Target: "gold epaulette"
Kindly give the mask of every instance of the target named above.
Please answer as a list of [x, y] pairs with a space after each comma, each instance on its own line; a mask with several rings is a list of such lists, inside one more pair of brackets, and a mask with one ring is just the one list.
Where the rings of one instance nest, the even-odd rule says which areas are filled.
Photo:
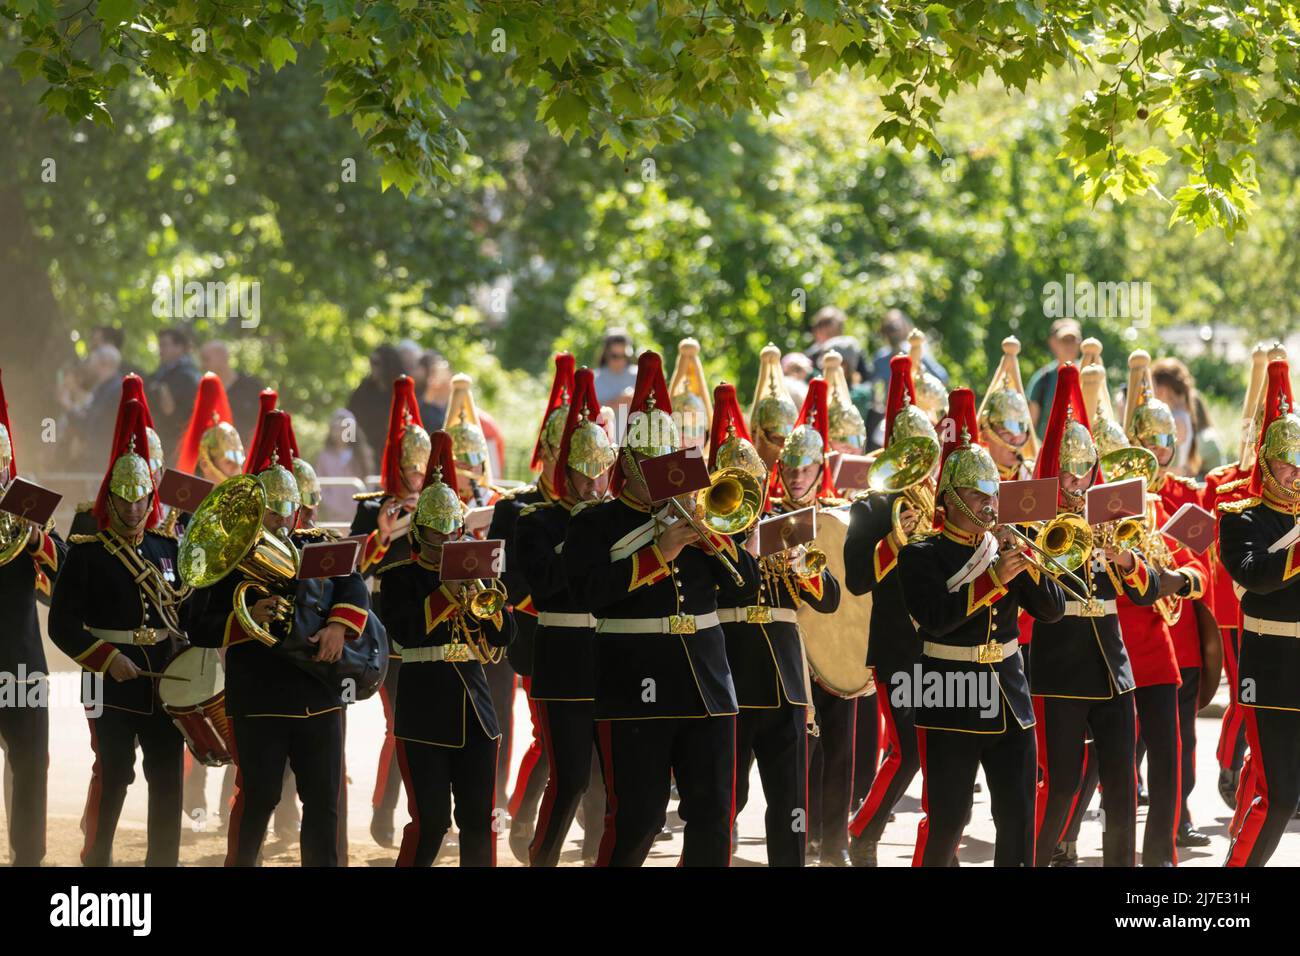
[[1211, 470], [1207, 474], [1207, 478], [1211, 476], [1220, 476], [1230, 472], [1239, 466], [1239, 462], [1235, 461], [1217, 467]]
[[517, 496], [521, 494], [534, 492], [538, 491], [536, 483], [531, 483], [504, 491], [499, 491], [500, 496], [498, 501], [507, 501], [512, 500]]
[[1199, 490], [1202, 486], [1195, 478], [1189, 476], [1171, 475], [1174, 480], [1185, 487], [1195, 490]]
[[1217, 510], [1222, 513], [1227, 514], [1240, 514], [1247, 510], [1260, 504], [1262, 500], [1260, 497], [1250, 497], [1228, 502], [1222, 502], [1217, 505]]
[[94, 501], [84, 501], [77, 504], [75, 511], [81, 513], [88, 513], [93, 510], [94, 505]]
[[317, 539], [334, 540], [339, 540], [342, 536], [332, 529], [316, 527], [297, 529], [294, 534], [301, 537]]
[[819, 497], [817, 501], [818, 505], [825, 508], [838, 506], [850, 503], [850, 499], [834, 496], [827, 496], [825, 497]]
[[154, 528], [146, 529], [146, 533], [151, 534], [155, 536], [174, 541], [180, 540], [174, 529], [169, 531], [163, 527], [156, 527]]
[[83, 544], [92, 543], [98, 540], [98, 534], [79, 534], [71, 534], [67, 539], [69, 544]]
[[1246, 476], [1220, 485], [1216, 490], [1216, 495], [1235, 490], [1249, 483], [1251, 475]]
[[577, 502], [570, 511], [570, 516], [575, 516], [581, 511], [588, 507], [599, 504], [605, 503], [610, 499], [591, 499]]
[[527, 505], [518, 513], [520, 518], [542, 508], [552, 507], [557, 503], [552, 501], [542, 501]]
[[369, 492], [356, 493], [352, 496], [352, 500], [360, 502], [381, 499], [387, 496], [387, 492], [382, 490]]

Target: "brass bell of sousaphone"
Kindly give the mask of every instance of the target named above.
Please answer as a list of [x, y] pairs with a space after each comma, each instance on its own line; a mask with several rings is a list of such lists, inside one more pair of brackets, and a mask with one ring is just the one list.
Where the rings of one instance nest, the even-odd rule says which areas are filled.
[[[179, 547], [179, 567], [182, 580], [195, 588], [209, 587], [237, 570], [247, 577], [235, 588], [233, 606], [237, 622], [249, 636], [269, 646], [278, 644], [291, 625], [293, 612], [292, 598], [299, 567], [299, 553], [292, 543], [267, 531], [262, 522], [266, 504], [266, 494], [259, 481], [251, 475], [238, 475], [223, 482], [202, 502], [194, 514]], [[279, 599], [273, 618], [266, 627], [254, 621], [249, 611], [250, 591], [253, 601], [269, 596]]]
[[911, 537], [919, 538], [931, 535], [935, 505], [935, 493], [930, 477], [939, 454], [938, 444], [926, 436], [916, 436], [893, 441], [877, 455], [868, 470], [867, 486], [873, 494], [898, 494], [892, 509], [892, 519], [894, 534], [905, 543], [908, 539], [901, 526], [901, 511], [906, 504], [918, 512], [918, 523]]

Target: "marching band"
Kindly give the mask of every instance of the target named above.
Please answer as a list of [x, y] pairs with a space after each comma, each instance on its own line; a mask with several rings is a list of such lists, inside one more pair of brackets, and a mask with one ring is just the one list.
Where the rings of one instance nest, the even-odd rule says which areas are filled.
[[[345, 710], [376, 693], [386, 715], [369, 832], [405, 866], [432, 866], [454, 824], [461, 866], [496, 866], [499, 835], [524, 864], [555, 867], [574, 821], [584, 828], [583, 860], [603, 867], [644, 865], [677, 796], [685, 866], [728, 866], [736, 851], [736, 813], [761, 798], [768, 865], [873, 866], [900, 798], [921, 773], [923, 816], [914, 838], [914, 866], [956, 866], [981, 771], [992, 803], [995, 866], [1076, 866], [1079, 819], [1100, 786], [1104, 866], [1176, 866], [1179, 847], [1209, 845], [1187, 806], [1196, 771], [1196, 717], [1227, 671], [1229, 704], [1218, 741], [1218, 790], [1235, 810], [1226, 866], [1264, 866], [1300, 805], [1300, 426], [1285, 352], [1255, 349], [1237, 459], [1200, 482], [1174, 474], [1175, 418], [1155, 392], [1150, 354], [1133, 351], [1122, 421], [1111, 404], [1099, 342], [1085, 340], [1081, 365], [1060, 364], [1042, 441], [1036, 436], [1019, 369], [1020, 342], [1008, 337], [987, 393], [945, 388], [920, 363], [923, 339], [914, 333], [910, 353], [892, 357], [880, 449], [867, 454], [867, 430], [834, 350], [798, 407], [788, 391], [775, 345], [763, 348], [748, 416], [728, 382], [709, 390], [697, 341], [683, 340], [670, 383], [658, 353], [642, 352], [624, 425], [598, 401], [592, 373], [561, 352], [532, 455], [535, 484], [499, 486], [469, 376], [455, 375], [444, 430], [426, 432], [410, 377], [395, 380], [378, 491], [357, 495], [350, 540], [315, 524], [321, 482], [299, 452], [290, 417], [268, 388], [250, 444], [237, 433], [220, 378], [204, 376], [178, 450], [178, 472], [201, 488], [193, 502], [162, 501], [163, 455], [138, 376], [127, 375], [99, 496], [80, 508], [65, 541], [49, 523], [0, 512], [0, 669], [45, 678], [36, 601], [49, 602], [49, 639], [81, 668], [94, 762], [83, 820], [85, 865], [108, 865], [139, 746], [148, 793], [148, 866], [178, 865], [183, 815], [201, 807], [206, 767], [234, 767], [224, 805], [228, 865], [257, 866], [269, 825], [299, 797], [302, 865], [346, 865]], [[12, 863], [38, 866], [44, 857], [49, 720], [42, 708], [0, 708], [0, 733], [14, 777], [8, 813]], [[0, 495], [19, 479], [7, 408], [0, 389]], [[521, 762], [509, 759], [520, 677], [533, 733]], [[397, 833], [393, 814], [404, 788], [411, 821]], [[1149, 804], [1139, 847], [1138, 801]]]

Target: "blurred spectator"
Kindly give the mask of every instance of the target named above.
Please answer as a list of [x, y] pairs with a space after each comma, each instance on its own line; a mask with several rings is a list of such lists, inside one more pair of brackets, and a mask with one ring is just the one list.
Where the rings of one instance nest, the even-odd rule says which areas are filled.
[[424, 427], [431, 433], [443, 427], [451, 391], [452, 370], [449, 362], [443, 355], [435, 350], [424, 350], [420, 358], [420, 374], [417, 378], [417, 388], [418, 402]]
[[[909, 317], [899, 309], [893, 308], [887, 311], [881, 323], [879, 331], [888, 344], [876, 350], [872, 358], [869, 378], [880, 396], [881, 412], [883, 413], [884, 394], [887, 389], [890, 376], [890, 361], [895, 355], [909, 352], [908, 337], [914, 327]], [[928, 349], [923, 354], [922, 363], [927, 371], [936, 377], [946, 388], [949, 384], [949, 374], [945, 367], [932, 357]]]
[[231, 366], [228, 344], [221, 340], [213, 340], [204, 344], [199, 351], [200, 363], [204, 371], [211, 371], [220, 377], [226, 392], [234, 420], [233, 425], [246, 443], [250, 441], [259, 413], [259, 395], [265, 386], [259, 378], [237, 372]]
[[183, 329], [174, 327], [160, 331], [157, 336], [159, 355], [159, 367], [146, 382], [150, 408], [156, 429], [165, 449], [168, 462], [174, 462], [176, 446], [192, 412], [195, 395], [201, 375], [191, 355], [192, 342], [188, 333]]
[[[364, 479], [374, 472], [375, 464], [369, 447], [354, 415], [348, 409], [339, 409], [333, 413], [323, 447], [313, 464], [319, 477], [343, 477]], [[356, 506], [352, 499], [354, 489], [345, 485], [325, 484], [322, 489], [322, 499], [317, 516], [319, 522], [348, 522], [352, 520]]]
[[370, 356], [370, 373], [356, 388], [349, 399], [348, 408], [353, 412], [367, 445], [381, 453], [385, 445], [394, 380], [404, 372], [401, 355], [395, 347], [385, 344], [377, 347]]
[[1152, 363], [1151, 372], [1155, 395], [1169, 406], [1175, 418], [1177, 444], [1170, 470], [1177, 474], [1196, 477], [1208, 470], [1205, 463], [1204, 444], [1212, 445], [1211, 457], [1217, 460], [1221, 455], [1207, 408], [1196, 387], [1194, 378], [1185, 364], [1176, 358], [1166, 357]]
[[782, 356], [781, 364], [786, 386], [796, 406], [801, 407], [806, 397], [809, 380], [812, 376], [813, 364], [805, 353], [792, 352]]
[[[101, 345], [110, 345], [117, 349], [120, 354], [125, 356], [125, 334], [123, 329], [110, 326], [95, 326], [90, 331], [87, 344], [90, 352]], [[125, 375], [133, 372], [140, 375], [140, 370], [133, 365], [123, 360], [120, 366], [120, 375]]]
[[844, 333], [847, 317], [842, 310], [834, 306], [825, 306], [814, 315], [811, 324], [811, 331], [814, 342], [804, 353], [813, 369], [821, 371], [823, 355], [832, 348], [841, 354], [845, 373], [850, 385], [866, 380], [870, 374], [861, 346], [857, 339]]
[[67, 420], [70, 442], [72, 449], [67, 461], [62, 463], [67, 469], [96, 471], [103, 468], [109, 451], [121, 390], [121, 357], [117, 348], [107, 343], [94, 349], [83, 365], [84, 377], [78, 376], [88, 395], [82, 404], [69, 410]]
[[1081, 326], [1075, 319], [1063, 318], [1053, 322], [1049, 331], [1048, 345], [1053, 355], [1053, 360], [1035, 372], [1028, 382], [1027, 396], [1030, 413], [1039, 441], [1044, 437], [1048, 416], [1042, 414], [1044, 409], [1050, 409], [1055, 393], [1059, 366], [1066, 362], [1078, 363], [1081, 356]]
[[599, 404], [613, 406], [625, 391], [635, 387], [637, 367], [632, 360], [634, 354], [632, 340], [626, 330], [619, 328], [610, 328], [605, 335], [594, 375], [594, 383]]

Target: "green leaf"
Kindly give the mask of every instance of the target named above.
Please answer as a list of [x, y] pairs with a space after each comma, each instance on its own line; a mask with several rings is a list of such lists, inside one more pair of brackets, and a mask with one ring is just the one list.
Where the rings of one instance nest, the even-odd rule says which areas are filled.
[[95, 11], [95, 16], [107, 27], [114, 27], [133, 18], [138, 10], [138, 0], [100, 0]]
[[274, 36], [265, 44], [264, 53], [271, 63], [274, 70], [278, 72], [286, 62], [297, 62], [297, 51], [289, 40], [281, 36]]

